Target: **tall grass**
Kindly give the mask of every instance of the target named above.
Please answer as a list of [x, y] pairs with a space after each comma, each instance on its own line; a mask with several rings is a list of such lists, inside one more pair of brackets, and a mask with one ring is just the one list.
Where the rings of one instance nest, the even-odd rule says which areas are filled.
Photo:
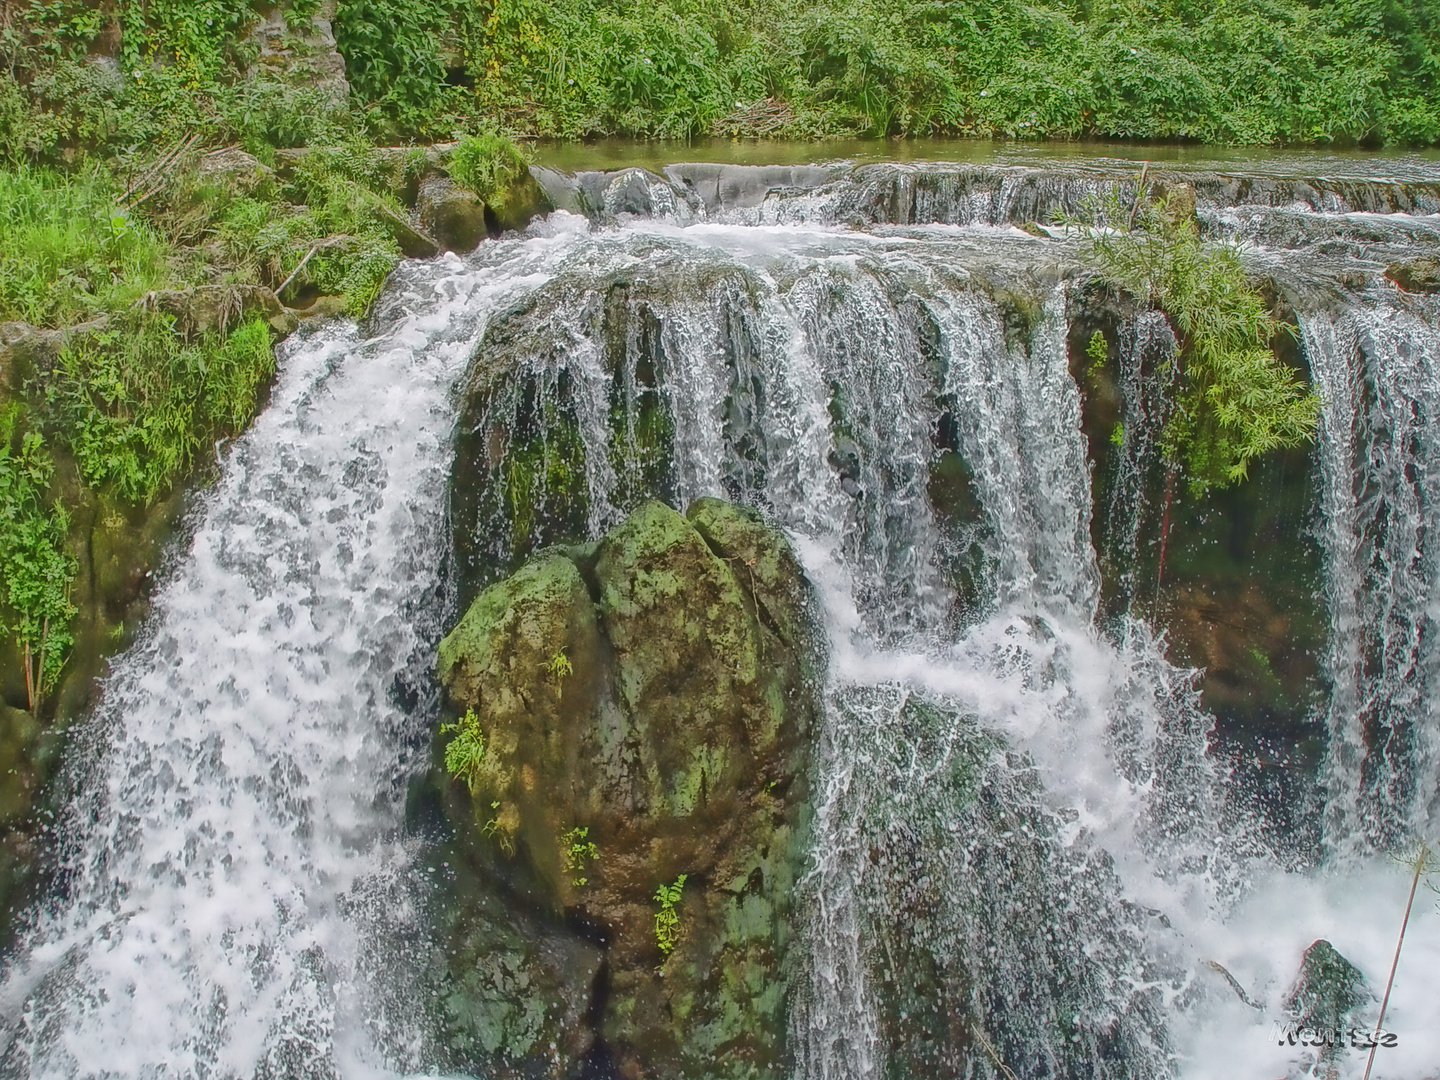
[[104, 171], [94, 168], [67, 175], [50, 169], [25, 165], [0, 170], [0, 319], [17, 319], [44, 326], [57, 326], [117, 307], [168, 281], [167, 246], [144, 221], [120, 208], [117, 186]]

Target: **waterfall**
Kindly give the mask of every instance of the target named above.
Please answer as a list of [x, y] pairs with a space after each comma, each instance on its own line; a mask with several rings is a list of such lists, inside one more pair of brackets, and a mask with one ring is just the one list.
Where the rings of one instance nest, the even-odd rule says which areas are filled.
[[62, 848], [58, 895], [29, 916], [22, 950], [0, 985], [4, 1075], [39, 1077], [307, 1077], [374, 1075], [414, 1067], [424, 1051], [418, 1003], [402, 992], [421, 900], [408, 876], [410, 853], [401, 835], [406, 779], [422, 760], [434, 707], [429, 675], [445, 612], [439, 573], [446, 557], [442, 511], [450, 460], [451, 390], [491, 309], [571, 241], [563, 236], [497, 246], [471, 267], [451, 258], [402, 268], [365, 331], [343, 322], [287, 341], [270, 404], [225, 454], [218, 482], [200, 496], [142, 639], [115, 663], [92, 719], [74, 733], [74, 797], [55, 831]]
[[1440, 647], [1436, 637], [1440, 598], [1440, 550], [1433, 536], [1440, 498], [1440, 310], [1431, 300], [1372, 295], [1365, 304], [1302, 316], [1301, 327], [1316, 382], [1326, 404], [1319, 440], [1327, 603], [1333, 628], [1326, 664], [1332, 687], [1327, 717], [1329, 751], [1324, 773], [1327, 844], [1337, 854], [1351, 855], [1435, 835], [1440, 823]]
[[[1298, 313], [1305, 357], [1325, 404], [1315, 456], [1329, 645], [1324, 661], [1324, 866], [1286, 857], [1210, 743], [1200, 672], [1175, 662], [1136, 576], [1164, 413], [1155, 403], [1178, 343], [1162, 315], [1131, 311], [1120, 316], [1117, 469], [1097, 508], [1071, 326], [1093, 296], [1071, 240], [1014, 229], [1135, 179], [1128, 163], [1082, 167], [832, 166], [747, 173], [706, 166], [539, 177], [564, 210], [467, 258], [403, 264], [368, 321], [305, 332], [286, 344], [269, 407], [224, 454], [218, 482], [199, 496], [140, 641], [114, 664], [93, 717], [74, 732], [53, 893], [29, 913], [0, 987], [0, 1073], [33, 1077], [388, 1077], [431, 1070], [439, 1060], [424, 968], [436, 950], [404, 806], [407, 782], [428, 766], [434, 642], [457, 606], [545, 545], [595, 540], [643, 500], [720, 496], [755, 507], [787, 531], [812, 583], [828, 650], [816, 760], [791, 1043], [797, 1080], [874, 1080], [895, 1076], [1227, 1080], [1301, 1076], [1315, 1062], [1269, 1039], [1308, 941], [1324, 935], [1378, 983], [1405, 883], [1373, 853], [1434, 832], [1440, 795], [1435, 694], [1437, 316], [1434, 299], [1401, 297], [1379, 277], [1384, 259], [1433, 233], [1440, 191], [1430, 178], [1164, 173], [1165, 183], [1193, 183], [1206, 231], [1245, 239]], [[1437, 977], [1422, 973], [1396, 992], [1393, 1023], [1408, 1039], [1384, 1075], [1421, 1080], [1440, 1046], [1424, 1025]], [[1440, 931], [1418, 918], [1409, 943], [1422, 972], [1440, 971]]]

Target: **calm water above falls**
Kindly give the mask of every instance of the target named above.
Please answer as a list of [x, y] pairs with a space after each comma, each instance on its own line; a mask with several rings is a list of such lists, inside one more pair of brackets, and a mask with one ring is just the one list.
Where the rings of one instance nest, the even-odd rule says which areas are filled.
[[[0, 990], [5, 1076], [289, 1077], [417, 1074], [436, 1067], [431, 1010], [412, 993], [428, 946], [403, 801], [435, 716], [428, 668], [445, 613], [445, 503], [456, 381], [497, 324], [534, 342], [493, 407], [503, 421], [528, 393], [561, 405], [585, 442], [590, 533], [609, 528], [639, 494], [727, 496], [760, 507], [788, 529], [816, 587], [831, 645], [805, 925], [809, 970], [793, 1016], [797, 1074], [811, 1080], [884, 1076], [897, 1051], [889, 1002], [924, 977], [980, 1017], [995, 1055], [1021, 1076], [1272, 1078], [1305, 1068], [1299, 1052], [1270, 1039], [1305, 946], [1323, 935], [1382, 989], [1408, 879], [1377, 850], [1436, 831], [1440, 762], [1431, 689], [1440, 580], [1433, 548], [1438, 314], [1432, 299], [1399, 297], [1377, 270], [1440, 237], [1440, 186], [1411, 161], [1412, 183], [1273, 167], [1248, 184], [1208, 172], [1194, 177], [1206, 228], [1247, 240], [1297, 312], [1304, 354], [1325, 399], [1314, 511], [1331, 639], [1324, 656], [1325, 704], [1313, 721], [1330, 746], [1310, 814], [1324, 825], [1320, 863], [1298, 857], [1208, 743], [1195, 673], [1170, 663], [1146, 609], [1102, 617], [1102, 564], [1092, 544], [1092, 476], [1066, 333], [1084, 302], [1070, 243], [1013, 229], [1125, 176], [1120, 167], [834, 168], [769, 194], [744, 173], [559, 177], [591, 219], [565, 214], [466, 259], [404, 266], [365, 331], [338, 325], [287, 344], [270, 407], [227, 453], [222, 479], [201, 497], [143, 640], [118, 663], [69, 767], [79, 795], [63, 827], [62, 889], [34, 912]], [[673, 469], [649, 492], [610, 454], [612, 385], [637, 369], [606, 370], [586, 321], [617, 284], [653, 318], [658, 342], [623, 346], [661, 360], [650, 375], [674, 425]], [[1440, 997], [1440, 919], [1426, 903], [1412, 922], [1386, 1025], [1401, 1036], [1376, 1075], [1421, 1080], [1440, 1062], [1431, 1004]], [[937, 500], [934, 464], [947, 453], [965, 463], [963, 512]], [[975, 1046], [934, 1060], [937, 1075], [1001, 1075]], [[1119, 480], [1104, 513], [1125, 514], [1147, 499], [1139, 474]], [[506, 562], [513, 536], [497, 528], [482, 559]], [[1223, 965], [1258, 1008], [1244, 1003], [1212, 963]], [[1364, 1055], [1350, 1055], [1339, 1075], [1361, 1075]]]

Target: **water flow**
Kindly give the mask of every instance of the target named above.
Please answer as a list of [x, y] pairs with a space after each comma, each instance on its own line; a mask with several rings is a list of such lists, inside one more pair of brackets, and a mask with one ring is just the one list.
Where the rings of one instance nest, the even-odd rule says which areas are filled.
[[405, 785], [433, 712], [428, 675], [444, 609], [439, 575], [446, 558], [442, 497], [451, 459], [452, 388], [494, 303], [543, 274], [545, 259], [569, 242], [564, 237], [490, 247], [471, 268], [452, 258], [401, 268], [373, 318], [375, 337], [342, 323], [286, 343], [271, 403], [225, 456], [219, 481], [199, 499], [185, 548], [154, 602], [155, 614], [138, 644], [117, 661], [92, 720], [75, 733], [73, 805], [56, 830], [64, 849], [59, 894], [31, 915], [22, 950], [0, 986], [4, 1075], [37, 1077], [353, 1078], [413, 1067], [423, 1054], [421, 1004], [406, 992], [405, 945], [417, 936], [415, 901], [400, 833]]
[[[1066, 281], [1025, 273], [1039, 242], [921, 231], [880, 238], [823, 230], [718, 224], [677, 229], [652, 220], [606, 234], [541, 299], [493, 326], [496, 351], [520, 342], [512, 375], [490, 387], [475, 430], [497, 430], [524, 412], [543, 433], [512, 439], [506, 452], [521, 461], [538, 446], [579, 448], [525, 504], [569, 507], [569, 476], [586, 477], [586, 514], [568, 517], [594, 534], [646, 491], [622, 484], [646, 452], [667, 463], [658, 485], [679, 506], [700, 495], [722, 495], [761, 507], [795, 536], [825, 612], [832, 642], [805, 928], [810, 970], [794, 1019], [801, 1074], [811, 1080], [855, 1080], [910, 1070], [929, 1075], [999, 1075], [978, 1040], [1025, 1076], [1163, 1077], [1173, 1069], [1165, 1007], [1190, 976], [1162, 947], [1168, 932], [1147, 907], [1190, 903], [1205, 909], [1233, 876], [1216, 836], [1221, 815], [1192, 673], [1173, 669], [1144, 623], [1126, 623], [1116, 641], [1094, 630], [1100, 576], [1089, 538], [1090, 495], [1078, 390], [1068, 370]], [[535, 516], [531, 535], [493, 554], [499, 563], [562, 534]], [[488, 449], [480, 449], [497, 489], [510, 471]], [[632, 436], [641, 427], [660, 437], [643, 454]], [[472, 531], [495, 537], [483, 514]], [[961, 577], [970, 600], [955, 601]]]
[[1322, 514], [1331, 633], [1326, 665], [1332, 688], [1327, 718], [1330, 740], [1324, 775], [1326, 795], [1325, 839], [1331, 851], [1344, 857], [1388, 849], [1414, 838], [1435, 837], [1440, 826], [1440, 648], [1436, 633], [1440, 602], [1440, 548], [1433, 533], [1440, 508], [1440, 334], [1435, 301], [1376, 293], [1338, 312], [1303, 315], [1300, 326], [1318, 389], [1327, 401], [1319, 437]]

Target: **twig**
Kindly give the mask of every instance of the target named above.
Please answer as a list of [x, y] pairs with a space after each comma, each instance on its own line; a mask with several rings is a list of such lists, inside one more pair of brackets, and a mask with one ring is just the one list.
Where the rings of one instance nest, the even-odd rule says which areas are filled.
[[995, 1049], [986, 1037], [978, 1022], [973, 1020], [972, 1025], [973, 1031], [990, 1057], [1008, 1080], [1018, 1080], [1014, 1072], [1008, 1068], [998, 1055]]
[[1132, 231], [1140, 203], [1144, 196], [1145, 190], [1146, 178], [1148, 171], [1148, 161], [1145, 161], [1137, 183], [1135, 201], [1132, 208], [1127, 226], [1127, 232]]
[[316, 244], [312, 245], [308, 252], [290, 275], [279, 287], [274, 290], [277, 299], [283, 291], [298, 275], [321, 245], [318, 241]]
[[1208, 966], [1222, 975], [1228, 982], [1232, 989], [1243, 1003], [1254, 1010], [1263, 1010], [1263, 1005], [1252, 1000], [1239, 982], [1228, 969], [1216, 961], [1211, 960], [1206, 962]]
[[200, 139], [199, 131], [193, 133], [162, 157], [135, 182], [128, 187], [121, 199], [130, 199], [134, 192], [147, 185], [152, 185], [145, 193], [127, 203], [123, 208], [128, 211], [137, 207], [151, 197], [163, 187], [164, 183], [162, 173], [172, 165]]
[[1170, 527], [1171, 507], [1173, 500], [1178, 467], [1172, 463], [1167, 467], [1165, 499], [1162, 517], [1155, 600], [1156, 610], [1158, 611]]
[[1381, 1007], [1364, 1075], [1364, 1080], [1370, 1080], [1371, 1073], [1389, 999], [1393, 985], [1399, 958], [1421, 872], [1427, 861], [1429, 853], [1428, 846], [1422, 843], [1416, 859], [1412, 883]]

